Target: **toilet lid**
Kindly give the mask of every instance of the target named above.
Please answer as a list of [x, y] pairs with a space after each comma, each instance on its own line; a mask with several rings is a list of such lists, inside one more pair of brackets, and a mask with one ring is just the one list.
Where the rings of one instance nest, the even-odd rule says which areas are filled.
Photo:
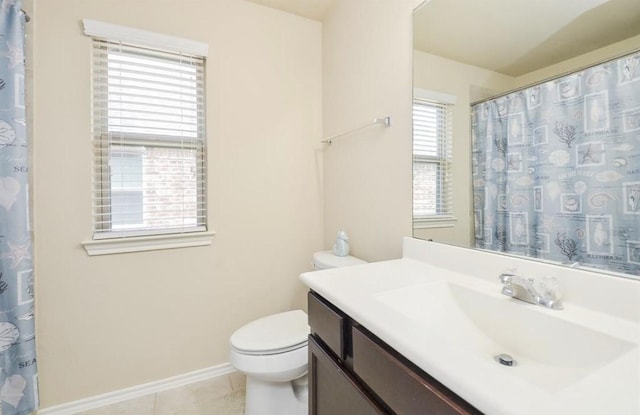
[[367, 262], [365, 261], [350, 255], [342, 257], [334, 255], [333, 251], [321, 251], [313, 254], [313, 263], [317, 269], [327, 269], [344, 267], [356, 265], [364, 264]]
[[296, 349], [306, 345], [308, 335], [310, 331], [307, 319], [307, 314], [301, 310], [293, 310], [264, 317], [251, 322], [240, 328], [231, 336], [230, 341], [232, 347], [241, 353], [252, 354], [274, 354]]

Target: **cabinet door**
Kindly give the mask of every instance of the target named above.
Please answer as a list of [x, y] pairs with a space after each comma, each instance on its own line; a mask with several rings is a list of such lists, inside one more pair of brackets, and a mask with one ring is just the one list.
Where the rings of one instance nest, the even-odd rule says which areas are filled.
[[385, 414], [359, 387], [354, 381], [322, 348], [316, 341], [313, 336], [309, 336], [309, 415], [366, 415]]

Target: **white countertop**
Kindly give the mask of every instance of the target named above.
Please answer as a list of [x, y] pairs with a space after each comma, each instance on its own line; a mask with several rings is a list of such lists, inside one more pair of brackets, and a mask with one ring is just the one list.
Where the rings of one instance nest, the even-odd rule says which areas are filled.
[[[638, 321], [592, 310], [580, 304], [565, 303], [565, 310], [550, 310], [509, 298], [501, 294], [497, 275], [490, 279], [475, 277], [409, 257], [405, 258], [343, 268], [304, 273], [300, 276], [304, 283], [343, 311], [418, 366], [487, 415], [527, 415], [531, 414], [562, 415], [640, 415], [640, 325]], [[532, 311], [601, 332], [631, 344], [624, 353], [594, 370], [587, 369], [569, 382], [547, 387], [517, 375], [518, 367], [504, 367], [489, 358], [468, 351], [460, 335], [454, 343], [440, 332], [436, 335], [405, 315], [387, 307], [379, 299], [380, 294], [407, 287], [415, 287], [440, 281], [445, 281], [486, 293], [496, 293], [496, 301], [515, 301], [523, 307], [533, 307]], [[456, 250], [454, 261], [465, 261]]]

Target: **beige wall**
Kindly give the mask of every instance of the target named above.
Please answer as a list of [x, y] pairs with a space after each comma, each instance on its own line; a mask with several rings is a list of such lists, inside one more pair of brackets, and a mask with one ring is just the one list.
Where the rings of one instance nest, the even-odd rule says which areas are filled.
[[326, 137], [367, 124], [375, 117], [390, 116], [392, 125], [388, 128], [377, 125], [339, 139], [324, 150], [324, 225], [325, 247], [332, 246], [337, 230], [344, 229], [350, 236], [352, 253], [368, 261], [395, 258], [401, 256], [401, 237], [411, 235], [411, 72], [412, 50], [411, 11], [419, 4], [418, 0], [376, 1], [364, 0], [339, 0], [323, 20], [323, 130]]
[[[34, 87], [33, 168], [38, 347], [41, 406], [47, 407], [227, 362], [228, 337], [240, 325], [266, 314], [305, 306], [305, 290], [298, 278], [299, 273], [310, 269], [311, 253], [322, 248], [321, 150], [321, 23], [236, 0], [35, 0], [32, 15]], [[89, 18], [208, 42], [211, 51], [207, 63], [207, 116], [209, 176], [209, 224], [217, 233], [212, 246], [96, 257], [88, 257], [80, 243], [91, 238], [91, 164], [90, 39], [82, 34], [81, 18]]]
[[471, 149], [470, 124], [470, 104], [478, 98], [471, 96], [479, 92], [494, 93], [512, 88], [515, 80], [511, 77], [416, 50], [414, 54], [414, 70], [413, 77], [414, 87], [448, 94], [457, 98], [453, 111], [453, 163], [452, 170], [453, 192], [453, 214], [458, 219], [454, 227], [444, 228], [417, 229], [413, 232], [415, 237], [464, 246], [471, 246], [472, 241], [472, 209], [473, 211], [471, 180]]

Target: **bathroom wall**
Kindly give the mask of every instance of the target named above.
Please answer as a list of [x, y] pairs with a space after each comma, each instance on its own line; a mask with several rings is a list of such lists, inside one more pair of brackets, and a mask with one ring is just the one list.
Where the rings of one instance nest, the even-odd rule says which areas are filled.
[[[305, 290], [297, 275], [310, 269], [311, 254], [323, 247], [321, 120], [321, 23], [238, 0], [89, 0], [32, 0], [33, 82], [30, 93], [33, 100], [33, 163], [35, 259], [40, 395], [43, 408], [228, 362], [228, 337], [236, 328], [258, 316], [305, 306]], [[91, 120], [90, 79], [91, 40], [82, 33], [81, 18], [89, 18], [208, 42], [210, 49], [207, 65], [207, 118], [209, 177], [209, 225], [217, 233], [212, 246], [93, 257], [87, 256], [80, 242], [91, 238]]]
[[452, 197], [453, 213], [457, 220], [453, 227], [419, 229], [415, 229], [413, 234], [415, 237], [464, 246], [471, 246], [473, 235], [472, 212], [473, 208], [471, 182], [471, 142], [469, 122], [470, 118], [470, 103], [505, 90], [513, 88], [514, 78], [470, 65], [464, 64], [435, 55], [415, 50], [413, 65], [414, 69], [413, 78], [414, 87], [448, 94], [457, 98], [453, 111], [453, 151], [452, 172], [453, 192]]
[[412, 196], [411, 145], [412, 11], [422, 0], [373, 1], [365, 0], [341, 0], [336, 2], [323, 21], [322, 41], [323, 45], [323, 130], [326, 137], [365, 125], [377, 117], [390, 116], [392, 125], [387, 128], [376, 125], [338, 139], [325, 148], [323, 161], [324, 197], [324, 240], [327, 248], [332, 246], [337, 230], [344, 229], [350, 235], [352, 253], [368, 261], [400, 258], [402, 236], [412, 235], [411, 202]]

